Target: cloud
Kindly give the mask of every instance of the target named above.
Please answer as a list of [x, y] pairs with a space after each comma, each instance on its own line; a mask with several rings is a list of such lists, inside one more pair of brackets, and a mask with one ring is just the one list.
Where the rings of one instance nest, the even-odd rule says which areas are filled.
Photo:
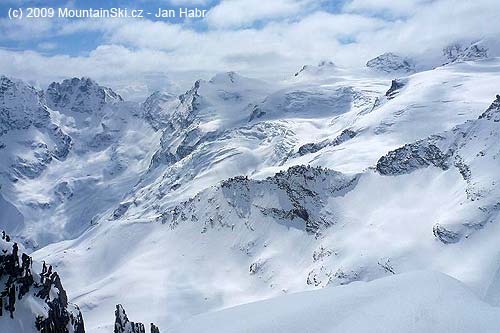
[[18, 40], [16, 41], [31, 40], [46, 37], [51, 34], [54, 30], [54, 26], [53, 21], [49, 19], [21, 20], [11, 20], [7, 18], [2, 18], [0, 21], [0, 40]]
[[49, 42], [42, 42], [37, 45], [38, 48], [42, 50], [53, 50], [57, 48], [58, 47], [57, 43]]
[[[135, 19], [113, 20], [73, 20], [65, 22], [38, 22], [31, 26], [8, 26], [8, 22], [0, 21], [0, 40], [24, 40], [43, 38], [44, 34], [50, 34], [52, 39], [34, 42], [34, 50], [44, 49], [42, 43], [57, 43], [60, 47], [64, 41], [59, 41], [57, 36], [69, 36], [88, 33], [97, 34], [102, 45], [72, 57], [62, 54], [49, 56], [32, 50], [22, 51], [0, 50], [0, 73], [43, 83], [71, 76], [89, 76], [126, 93], [145, 94], [163, 84], [169, 89], [176, 89], [173, 81], [184, 90], [197, 78], [207, 78], [218, 71], [235, 70], [245, 75], [272, 79], [288, 77], [304, 64], [313, 64], [324, 59], [330, 59], [340, 66], [362, 66], [370, 58], [389, 51], [417, 57], [439, 54], [442, 47], [457, 40], [469, 40], [500, 35], [500, 23], [497, 16], [500, 11], [500, 3], [496, 0], [478, 0], [474, 1], [444, 0], [429, 1], [409, 0], [391, 7], [395, 17], [389, 21], [374, 12], [387, 9], [390, 4], [387, 0], [354, 0], [345, 5], [340, 12], [332, 13], [313, 6], [301, 12], [293, 6], [303, 6], [304, 1], [278, 0], [267, 7], [257, 9], [247, 17], [230, 23], [234, 16], [221, 26], [208, 25], [202, 29], [183, 24]], [[246, 1], [221, 1], [220, 6], [235, 6]], [[257, 21], [264, 22], [258, 25], [247, 23]], [[37, 32], [36, 25], [45, 33]]]
[[261, 1], [257, 4], [255, 0], [224, 0], [208, 11], [208, 22], [210, 26], [218, 28], [236, 28], [244, 26], [248, 26], [257, 21], [282, 18], [293, 16], [305, 11], [307, 7], [312, 5], [314, 1], [300, 0], [285, 0]]
[[424, 6], [432, 3], [434, 0], [405, 0], [401, 1], [387, 0], [351, 0], [350, 2], [346, 3], [343, 9], [348, 12], [361, 13], [383, 14], [384, 13], [394, 15], [396, 16], [401, 15], [409, 15], [414, 14]]

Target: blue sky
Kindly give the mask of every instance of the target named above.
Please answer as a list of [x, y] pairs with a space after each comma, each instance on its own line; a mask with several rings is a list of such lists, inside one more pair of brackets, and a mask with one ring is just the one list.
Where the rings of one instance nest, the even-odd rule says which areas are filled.
[[[129, 1], [107, 0], [54, 0], [50, 1], [36, 0], [5, 0], [0, 6], [0, 17], [7, 18], [10, 8], [21, 8], [25, 10], [29, 7], [48, 7], [56, 9], [61, 8], [84, 9], [92, 8], [97, 9], [102, 8], [106, 9], [113, 8], [141, 9], [146, 13], [156, 13], [159, 8], [176, 10], [182, 8], [206, 10], [208, 11], [221, 5], [221, 0], [165, 0], [155, 1], [149, 0]], [[28, 38], [29, 34], [24, 38], [2, 39], [0, 46], [17, 50], [39, 50], [48, 55], [62, 53], [72, 55], [81, 55], [89, 52], [105, 41], [101, 32], [81, 31], [68, 35], [59, 35], [55, 32], [41, 35], [36, 38]], [[286, 19], [297, 20], [309, 13], [319, 10], [331, 13], [338, 13], [347, 0], [333, 0], [331, 1], [302, 1], [305, 5], [300, 7], [300, 12], [293, 12]], [[190, 20], [178, 17], [165, 19], [148, 15], [146, 20], [182, 25], [201, 32], [209, 31], [211, 27], [206, 20]], [[232, 25], [231, 28], [261, 28], [277, 19], [284, 19], [279, 15], [262, 16], [262, 18], [256, 17], [254, 19], [237, 26]], [[259, 0], [249, 1], [252, 6], [259, 6]], [[61, 24], [70, 24], [80, 19], [73, 19]], [[298, 3], [301, 1], [277, 1], [284, 3]], [[349, 39], [343, 36], [339, 40]]]
[[[198, 78], [207, 78], [219, 71], [234, 70], [249, 76], [268, 78], [284, 78], [293, 73], [304, 64], [315, 64], [322, 60], [331, 60], [340, 66], [361, 66], [370, 58], [389, 51], [411, 56], [438, 50], [449, 43], [459, 40], [468, 41], [500, 33], [500, 2], [496, 0], [268, 0], [143, 0], [136, 1], [60, 0], [3, 0], [0, 5], [0, 73], [21, 78], [41, 86], [71, 76], [89, 76], [118, 90], [123, 94], [141, 98], [156, 89], [183, 90]], [[206, 18], [189, 20], [173, 19], [34, 19], [10, 20], [7, 16], [9, 8], [25, 8], [31, 6], [62, 7], [86, 9], [118, 7], [137, 8], [154, 12], [160, 7], [165, 9], [182, 7], [206, 9], [208, 14]]]
[[[47, 1], [37, 0], [7, 0], [4, 2], [0, 3], [0, 13], [2, 18], [6, 18], [10, 8], [46, 7], [55, 8], [72, 8], [76, 9], [101, 8], [108, 9], [114, 7], [116, 8], [141, 9], [147, 12], [156, 12], [158, 8], [163, 8], [167, 9], [180, 7], [185, 8], [192, 8], [209, 9], [215, 5], [218, 1], [199, 1], [199, 5], [194, 1], [187, 1], [183, 4], [175, 2], [171, 3], [167, 1], [129, 1], [107, 0], [78, 0], [74, 1], [58, 0], [51, 0]], [[59, 36], [55, 34], [49, 34], [35, 38], [3, 40], [0, 46], [19, 50], [38, 49], [46, 54], [56, 54], [63, 51], [65, 54], [76, 55], [84, 54], [94, 49], [99, 45], [104, 42], [101, 33], [89, 31], [82, 31], [69, 35]], [[190, 24], [193, 28], [202, 30], [206, 29], [206, 25], [200, 20], [194, 24]], [[168, 19], [169, 23], [181, 24], [185, 23], [185, 19], [177, 18]], [[165, 21], [154, 17], [147, 18], [154, 21]], [[47, 44], [55, 47], [53, 48], [46, 48]], [[69, 20], [76, 21], [79, 19]]]

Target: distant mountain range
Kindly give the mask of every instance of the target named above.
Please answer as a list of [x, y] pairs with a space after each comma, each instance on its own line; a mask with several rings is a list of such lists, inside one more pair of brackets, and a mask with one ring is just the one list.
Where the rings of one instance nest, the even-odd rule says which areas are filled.
[[[500, 227], [500, 64], [494, 40], [452, 43], [439, 54], [427, 58], [385, 53], [367, 62], [366, 68], [344, 69], [329, 61], [304, 66], [284, 82], [266, 82], [230, 72], [217, 74], [211, 80], [199, 80], [180, 97], [168, 92], [155, 92], [142, 103], [134, 103], [88, 78], [70, 78], [40, 91], [19, 79], [0, 77], [0, 230], [5, 230], [0, 250], [0, 332], [113, 332], [117, 333], [170, 332], [194, 332], [210, 326], [214, 332], [277, 332], [332, 331], [374, 332], [397, 331], [412, 325], [416, 330], [465, 332], [473, 326], [488, 331], [497, 326], [500, 297], [499, 249]], [[363, 327], [356, 324], [362, 310], [387, 309], [392, 316], [369, 317]], [[462, 331], [455, 321], [463, 320]]]

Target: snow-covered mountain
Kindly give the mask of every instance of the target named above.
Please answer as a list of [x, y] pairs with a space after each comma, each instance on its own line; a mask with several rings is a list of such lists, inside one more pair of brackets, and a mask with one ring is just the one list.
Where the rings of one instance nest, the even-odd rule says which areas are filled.
[[101, 111], [106, 105], [118, 103], [124, 100], [112, 90], [108, 88], [100, 86], [89, 78], [74, 78], [65, 80], [61, 83], [52, 83], [46, 90], [47, 101], [48, 106], [55, 110], [69, 110], [73, 112], [86, 113], [93, 113]]
[[[87, 332], [136, 332], [144, 332], [147, 323], [156, 323], [162, 331], [189, 332], [226, 318], [250, 315], [263, 318], [249, 322], [248, 331], [272, 331], [269, 318], [281, 318], [275, 331], [291, 326], [318, 331], [331, 324], [333, 331], [363, 331], [350, 316], [355, 308], [378, 309], [405, 293], [404, 313], [393, 322], [380, 322], [395, 331], [407, 325], [436, 332], [469, 311], [482, 317], [485, 330], [496, 325], [497, 306], [500, 302], [500, 280], [498, 258], [500, 195], [498, 188], [500, 120], [500, 58], [479, 56], [474, 46], [447, 49], [447, 60], [424, 71], [416, 60], [385, 53], [363, 69], [343, 69], [330, 62], [305, 67], [283, 82], [270, 83], [228, 72], [197, 82], [181, 96], [156, 91], [140, 105], [131, 103], [89, 79], [68, 79], [41, 92], [18, 80], [2, 77], [0, 100], [0, 162], [1, 171], [0, 224], [32, 253], [33, 259], [51, 264], [61, 274], [70, 301], [81, 307]], [[322, 287], [328, 290], [293, 295], [185, 320], [198, 314]], [[342, 309], [350, 296], [354, 305], [336, 317], [315, 309]], [[431, 307], [436, 310], [422, 314], [423, 326], [416, 325], [411, 314]], [[465, 300], [445, 316], [442, 312], [457, 296]], [[300, 318], [294, 316], [303, 304], [316, 304]], [[467, 315], [463, 321], [465, 328], [479, 325], [475, 317]], [[220, 331], [241, 331], [230, 323], [221, 323]], [[424, 326], [445, 317], [444, 326]], [[417, 270], [436, 271], [441, 273], [409, 273]], [[392, 286], [386, 299], [379, 293]], [[128, 320], [124, 309], [138, 322]], [[420, 286], [410, 291], [408, 285]]]
[[370, 60], [366, 63], [366, 66], [375, 70], [387, 73], [398, 73], [402, 74], [415, 72], [415, 65], [412, 60], [390, 52], [388, 52], [374, 58]]
[[152, 147], [158, 144], [158, 136], [141, 114], [138, 107], [125, 102], [109, 88], [101, 87], [91, 80], [86, 78], [66, 80], [60, 84], [52, 83], [46, 92], [39, 91], [20, 81], [2, 77], [2, 91], [0, 96], [2, 133], [0, 137], [0, 174], [3, 199], [13, 212], [8, 214], [15, 219], [1, 219], [0, 226], [8, 232], [24, 239], [25, 245], [34, 248], [56, 241], [76, 237], [98, 218], [104, 208], [117, 203], [134, 185], [143, 171], [147, 169]]

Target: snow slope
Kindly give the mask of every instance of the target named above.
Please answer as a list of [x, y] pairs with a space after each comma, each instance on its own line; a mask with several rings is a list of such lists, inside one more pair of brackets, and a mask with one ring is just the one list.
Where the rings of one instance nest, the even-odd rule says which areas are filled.
[[[133, 193], [102, 216], [102, 220], [78, 239], [48, 246], [34, 254], [58, 266], [64, 277], [73, 300], [81, 305], [89, 330], [98, 332], [109, 330], [115, 304], [122, 303], [130, 314], [144, 322], [154, 322], [163, 328], [196, 314], [303, 290], [375, 279], [418, 269], [430, 269], [443, 272], [466, 283], [481, 297], [495, 294], [498, 264], [497, 216], [493, 214], [496, 194], [472, 201], [456, 155], [461, 157], [468, 166], [480, 160], [480, 148], [466, 144], [463, 149], [472, 151], [467, 155], [459, 150], [452, 156], [446, 169], [426, 163], [402, 173], [386, 174], [376, 169], [377, 162], [391, 151], [437, 134], [445, 138], [440, 146], [443, 154], [469, 130], [468, 120], [485, 130], [476, 135], [479, 141], [489, 140], [486, 134], [497, 131], [496, 122], [487, 123], [479, 117], [493, 101], [500, 81], [498, 59], [477, 62], [459, 63], [399, 79], [402, 84], [386, 96], [391, 81], [366, 72], [364, 78], [340, 71], [338, 76], [322, 76], [304, 81], [292, 81], [247, 106], [247, 101], [234, 110], [248, 110], [247, 116], [228, 124], [225, 111], [215, 127], [205, 127], [207, 117], [217, 116], [215, 105], [226, 102], [204, 96], [196, 85], [172, 112], [174, 133], [169, 126], [162, 135], [162, 146], [154, 156], [172, 153], [173, 159], [160, 159], [150, 167]], [[343, 106], [318, 115], [291, 111], [296, 103]], [[342, 179], [356, 179], [340, 196], [317, 184], [342, 184]], [[339, 177], [333, 171], [310, 168], [292, 168], [300, 164], [325, 167], [343, 172]], [[269, 112], [250, 120], [255, 105]], [[446, 242], [448, 231], [459, 234], [458, 242]], [[486, 220], [490, 222], [482, 228], [462, 226]], [[321, 149], [310, 151], [300, 148], [311, 142]], [[324, 98], [308, 95], [316, 85], [321, 93]], [[141, 292], [120, 293], [132, 284]], [[495, 158], [491, 157], [489, 170], [498, 170]], [[193, 116], [186, 124], [179, 120], [182, 114]], [[237, 87], [228, 79], [230, 89], [249, 89]], [[180, 150], [179, 140], [191, 149]], [[492, 175], [486, 167], [477, 173]], [[282, 169], [287, 176], [273, 176]], [[77, 267], [93, 267], [83, 271]]]
[[366, 283], [355, 282], [347, 286], [328, 288], [316, 291], [298, 293], [197, 316], [175, 327], [168, 329], [168, 333], [209, 332], [223, 333], [236, 332], [248, 333], [267, 332], [315, 332], [319, 333], [348, 332], [358, 333], [367, 332], [496, 332], [500, 323], [500, 310], [483, 302], [459, 281], [437, 272], [421, 271], [389, 277]]
[[[493, 304], [500, 304], [498, 194], [498, 101], [494, 100], [500, 85], [500, 58], [456, 62], [413, 74], [381, 73], [368, 68], [347, 71], [328, 62], [306, 67], [286, 82], [268, 83], [224, 72], [207, 81], [197, 81], [189, 91], [178, 97], [156, 92], [141, 106], [124, 102], [110, 91], [86, 79], [69, 80], [50, 88], [56, 92], [42, 94], [18, 82], [30, 97], [26, 105], [47, 111], [48, 117], [41, 126], [28, 122], [27, 128], [10, 130], [1, 137], [0, 152], [7, 162], [22, 156], [34, 174], [15, 174], [17, 180], [12, 180], [12, 163], [2, 163], [2, 195], [11, 221], [0, 221], [30, 247], [40, 246], [32, 255], [55, 266], [63, 278], [70, 300], [81, 307], [88, 332], [109, 332], [113, 326], [113, 312], [120, 303], [134, 320], [157, 323], [160, 328], [171, 327], [194, 315], [295, 292], [383, 278], [417, 270], [439, 271], [461, 281], [479, 297]], [[66, 157], [54, 158], [56, 145], [48, 130], [53, 123], [72, 139]], [[425, 274], [420, 278], [443, 281], [446, 295], [466, 295], [454, 280]], [[486, 319], [493, 311], [471, 296], [465, 296]], [[9, 102], [2, 110], [17, 114], [18, 109]], [[406, 316], [393, 325], [406, 323]], [[360, 301], [378, 298], [360, 296]], [[404, 280], [397, 288], [406, 289]], [[457, 316], [465, 309], [457, 307]]]

